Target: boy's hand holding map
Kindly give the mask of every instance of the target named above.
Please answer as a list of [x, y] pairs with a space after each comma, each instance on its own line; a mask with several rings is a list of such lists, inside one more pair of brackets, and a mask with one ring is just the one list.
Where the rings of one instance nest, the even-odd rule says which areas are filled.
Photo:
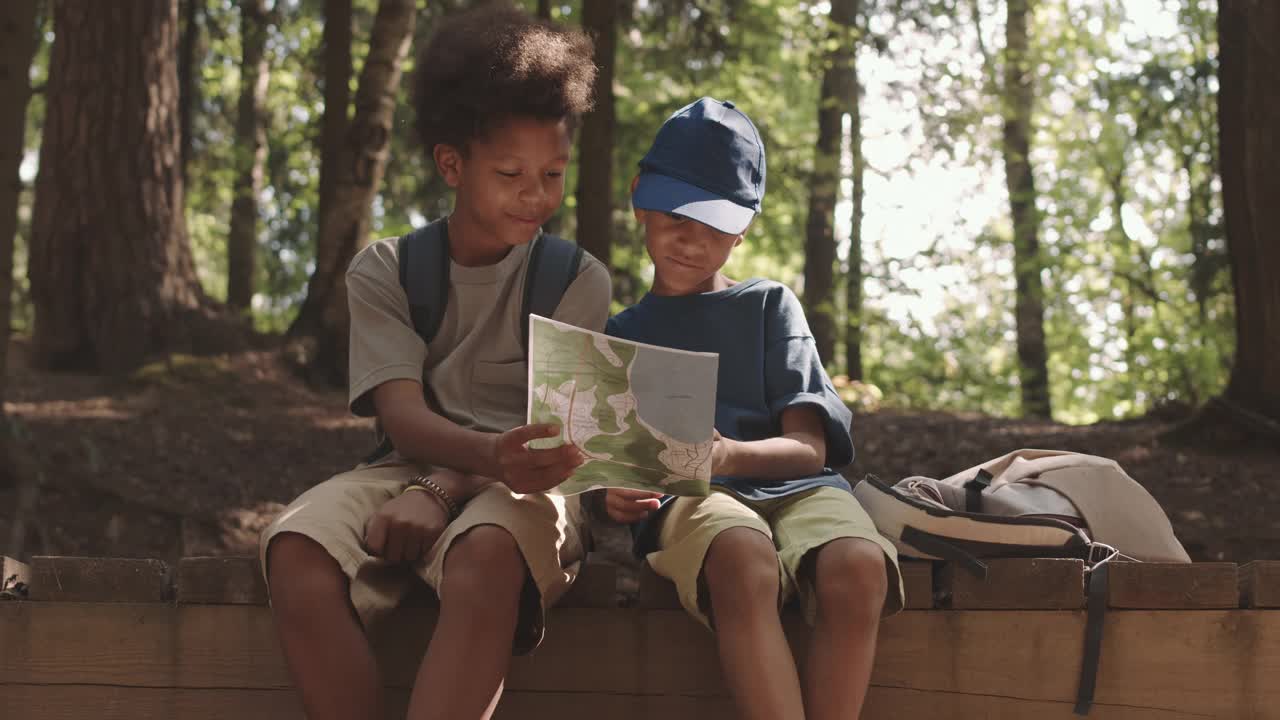
[[530, 441], [530, 447], [553, 447], [569, 442], [578, 447], [586, 459], [570, 478], [549, 492], [570, 495], [598, 488], [627, 488], [676, 495], [705, 496], [709, 491], [712, 463], [718, 355], [682, 351], [623, 340], [530, 315], [528, 423], [555, 423], [562, 427], [561, 437]]

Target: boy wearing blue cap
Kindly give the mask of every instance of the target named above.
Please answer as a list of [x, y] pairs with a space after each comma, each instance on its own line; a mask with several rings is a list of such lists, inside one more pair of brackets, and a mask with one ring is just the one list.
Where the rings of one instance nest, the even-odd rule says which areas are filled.
[[[852, 461], [851, 415], [826, 376], [798, 299], [786, 286], [766, 279], [731, 280], [720, 271], [760, 209], [765, 187], [764, 144], [751, 120], [731, 103], [704, 97], [674, 114], [661, 127], [632, 185], [634, 214], [643, 227], [655, 273], [651, 291], [638, 303], [610, 320], [607, 332], [620, 338], [719, 355], [712, 493], [705, 497], [671, 497], [614, 488], [606, 493], [605, 510], [614, 521], [636, 524], [637, 547], [657, 573], [674, 581], [685, 610], [715, 632], [726, 683], [742, 717], [773, 720], [857, 718], [866, 695], [880, 618], [902, 608], [903, 594], [894, 545], [881, 536], [836, 469]], [[815, 627], [802, 681], [784, 635], [778, 607], [793, 594], [799, 594], [807, 621]]]

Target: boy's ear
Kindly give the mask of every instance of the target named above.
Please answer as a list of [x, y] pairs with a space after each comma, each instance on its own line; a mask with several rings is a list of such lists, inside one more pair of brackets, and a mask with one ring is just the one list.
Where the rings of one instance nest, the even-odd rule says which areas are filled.
[[461, 177], [463, 161], [462, 153], [452, 145], [442, 143], [434, 146], [432, 153], [437, 170], [450, 188], [457, 188]]

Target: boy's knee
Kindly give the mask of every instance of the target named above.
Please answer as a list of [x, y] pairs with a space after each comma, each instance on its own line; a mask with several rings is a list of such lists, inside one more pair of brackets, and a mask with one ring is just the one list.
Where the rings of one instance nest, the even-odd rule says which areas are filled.
[[814, 582], [820, 610], [830, 609], [850, 617], [877, 622], [889, 589], [884, 551], [872, 541], [854, 538], [842, 538], [826, 544], [817, 551]]
[[710, 545], [704, 565], [704, 576], [713, 601], [718, 597], [736, 602], [764, 602], [775, 606], [780, 588], [777, 552], [771, 540], [759, 531], [738, 526], [720, 533]]
[[505, 599], [518, 595], [526, 579], [527, 572], [523, 557], [515, 538], [505, 529], [495, 525], [483, 525], [471, 529], [454, 541], [446, 555], [442, 594], [466, 602], [486, 603], [499, 599]]
[[348, 581], [337, 561], [316, 541], [304, 535], [292, 532], [285, 532], [273, 537], [267, 550], [268, 582], [273, 605], [277, 610], [287, 613], [311, 607], [329, 597], [339, 598], [346, 602]]

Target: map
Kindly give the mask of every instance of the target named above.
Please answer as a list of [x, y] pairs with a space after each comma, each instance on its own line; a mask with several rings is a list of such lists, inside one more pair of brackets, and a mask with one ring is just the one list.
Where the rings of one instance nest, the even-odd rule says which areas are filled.
[[703, 496], [709, 493], [714, 425], [718, 354], [682, 351], [623, 340], [530, 315], [528, 423], [558, 423], [562, 428], [561, 437], [536, 440], [530, 446], [544, 448], [572, 442], [588, 459], [553, 494], [571, 495], [602, 487], [632, 488], [674, 495]]

